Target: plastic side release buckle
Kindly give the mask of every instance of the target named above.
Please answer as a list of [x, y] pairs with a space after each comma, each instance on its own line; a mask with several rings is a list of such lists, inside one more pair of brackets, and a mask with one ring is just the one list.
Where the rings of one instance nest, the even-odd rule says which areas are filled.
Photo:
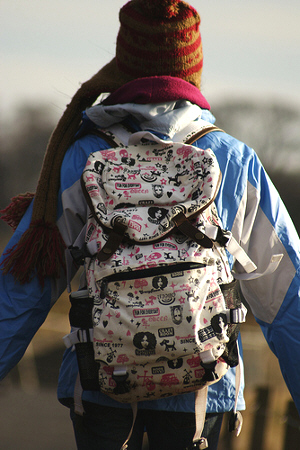
[[63, 338], [64, 345], [67, 347], [65, 348], [70, 348], [72, 347], [79, 342], [78, 337], [78, 330], [74, 330], [76, 331], [73, 331], [67, 335], [66, 334]]
[[205, 350], [207, 351], [200, 352], [200, 356], [201, 360], [204, 364], [211, 364], [209, 363], [215, 362], [216, 359], [213, 353], [212, 349], [208, 349], [210, 350]]
[[234, 324], [238, 324], [245, 323], [246, 319], [247, 311], [246, 307], [242, 304], [240, 308], [228, 309], [225, 312], [227, 319], [228, 323]]
[[75, 345], [79, 343], [83, 343], [92, 342], [93, 340], [93, 329], [89, 329], [89, 330], [75, 328], [67, 335], [63, 337], [63, 341], [67, 349], [68, 348], [72, 347]]
[[129, 374], [126, 368], [127, 367], [116, 367], [113, 372], [112, 377], [116, 384], [116, 386], [113, 391], [116, 394], [121, 394], [128, 393], [130, 390], [129, 383], [127, 380], [129, 376]]

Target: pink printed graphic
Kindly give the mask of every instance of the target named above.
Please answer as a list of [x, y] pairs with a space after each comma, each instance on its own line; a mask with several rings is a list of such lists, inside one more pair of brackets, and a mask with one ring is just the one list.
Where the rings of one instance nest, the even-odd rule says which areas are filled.
[[114, 371], [114, 367], [113, 366], [109, 366], [103, 365], [103, 369], [108, 375], [112, 375], [113, 371]]
[[146, 306], [150, 305], [154, 305], [154, 300], [156, 300], [156, 297], [154, 296], [150, 296], [148, 300], [146, 298], [145, 301]]
[[175, 375], [176, 374], [166, 374], [162, 376], [161, 380], [161, 384], [162, 386], [166, 386], [171, 387], [172, 385], [176, 385], [179, 384], [179, 380], [178, 379]]
[[195, 370], [195, 376], [197, 379], [201, 379], [203, 376], [205, 372], [206, 371], [202, 368], [198, 368], [200, 369]]
[[151, 254], [147, 257], [147, 258], [148, 261], [152, 261], [158, 259], [162, 257], [161, 253], [155, 252]]
[[113, 388], [117, 387], [116, 386], [116, 383], [111, 377], [109, 380], [109, 386]]
[[117, 363], [121, 364], [125, 364], [126, 363], [130, 360], [129, 359], [126, 354], [123, 354], [119, 355], [117, 359]]
[[187, 159], [190, 154], [194, 152], [192, 151], [191, 147], [185, 145], [185, 146], [178, 148], [177, 153], [177, 154], [181, 156], [185, 159]]
[[90, 185], [86, 185], [86, 189], [87, 191], [90, 196], [91, 197], [95, 197], [99, 196], [99, 192], [98, 185], [94, 184], [88, 184]]
[[140, 232], [142, 228], [141, 224], [139, 224], [139, 223], [132, 220], [129, 220], [128, 224], [129, 228], [133, 229], [139, 232]]
[[148, 285], [148, 283], [146, 279], [136, 279], [134, 283], [134, 285], [135, 289], [139, 289], [144, 287]]
[[153, 381], [152, 380], [153, 376], [151, 375], [152, 376], [147, 375], [148, 370], [145, 370], [144, 373], [144, 375], [137, 375], [137, 379], [142, 378], [143, 380], [142, 386], [146, 386], [147, 390], [150, 391], [154, 390], [155, 389], [155, 385]]
[[108, 340], [107, 338], [102, 339], [98, 339], [94, 338], [93, 340], [94, 342], [105, 343], [110, 343], [114, 342], [112, 340]]
[[187, 362], [190, 367], [193, 368], [200, 366], [200, 359], [199, 355], [195, 356], [194, 354], [192, 357], [193, 358], [188, 359]]
[[116, 161], [118, 160], [115, 155], [115, 151], [113, 150], [103, 150], [101, 153], [104, 158], [111, 161]]
[[127, 158], [128, 156], [128, 151], [125, 149], [121, 149], [119, 152], [119, 153], [122, 157]]
[[92, 173], [90, 173], [89, 177], [87, 174], [85, 181], [87, 182], [92, 181], [92, 183], [95, 179], [94, 174]]

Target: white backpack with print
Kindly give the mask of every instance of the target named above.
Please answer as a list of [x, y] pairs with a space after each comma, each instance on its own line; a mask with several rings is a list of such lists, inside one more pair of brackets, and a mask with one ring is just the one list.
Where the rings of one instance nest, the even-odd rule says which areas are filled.
[[229, 232], [223, 231], [214, 203], [221, 182], [221, 173], [214, 153], [209, 149], [203, 150], [189, 144], [161, 140], [149, 132], [139, 132], [131, 135], [129, 145], [93, 153], [89, 157], [82, 176], [82, 185], [91, 213], [86, 227], [84, 250], [88, 296], [92, 301], [92, 332], [86, 332], [93, 343], [96, 379], [93, 387], [121, 402], [133, 403], [195, 391], [199, 392], [222, 377], [230, 367], [238, 364], [236, 341], [240, 323], [245, 320], [245, 309], [239, 299], [225, 250], [237, 250], [237, 257], [249, 272], [255, 270], [255, 266], [242, 251]]

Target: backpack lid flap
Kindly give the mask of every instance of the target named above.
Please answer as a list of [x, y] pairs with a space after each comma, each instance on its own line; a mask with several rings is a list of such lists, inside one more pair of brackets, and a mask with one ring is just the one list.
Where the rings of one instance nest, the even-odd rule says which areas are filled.
[[84, 188], [88, 194], [90, 207], [98, 222], [109, 228], [113, 228], [116, 221], [123, 223], [127, 226], [126, 236], [137, 241], [150, 241], [158, 239], [168, 233], [174, 228], [173, 217], [182, 212], [188, 218], [203, 211], [214, 201], [220, 185], [221, 173], [215, 156], [211, 149], [203, 150], [187, 144], [164, 142], [148, 142], [117, 149], [104, 150], [90, 154], [83, 175]]

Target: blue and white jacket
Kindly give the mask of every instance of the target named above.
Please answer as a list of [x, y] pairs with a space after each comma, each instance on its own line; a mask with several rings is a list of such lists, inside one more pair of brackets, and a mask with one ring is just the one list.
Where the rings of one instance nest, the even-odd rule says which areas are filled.
[[[210, 148], [215, 152], [222, 174], [222, 182], [215, 203], [224, 228], [229, 230], [256, 265], [257, 271], [263, 273], [274, 255], [283, 254], [282, 260], [274, 273], [249, 281], [241, 281], [242, 291], [271, 349], [278, 358], [283, 377], [300, 412], [300, 356], [300, 304], [299, 300], [300, 242], [291, 220], [276, 190], [272, 184], [253, 149], [223, 132], [212, 132], [196, 141], [195, 145], [201, 148]], [[66, 280], [64, 276], [57, 280], [47, 279], [42, 290], [36, 278], [26, 285], [21, 286], [11, 277], [0, 272], [0, 378], [4, 377], [20, 360], [32, 338], [44, 321], [52, 306], [66, 287]], [[158, 104], [146, 105], [128, 104], [92, 107], [84, 115], [84, 123], [93, 124], [112, 130], [117, 135], [122, 132], [119, 122], [128, 118], [136, 129], [148, 129], [160, 136], [166, 136], [176, 140], [176, 135], [192, 122], [200, 118], [213, 123], [215, 119], [209, 111], [187, 101], [182, 100]], [[73, 244], [87, 220], [88, 208], [81, 189], [80, 178], [88, 156], [92, 152], [108, 148], [108, 144], [97, 135], [87, 134], [77, 140], [67, 151], [61, 169], [61, 182], [57, 223], [67, 246]], [[235, 369], [231, 369], [220, 381], [209, 388], [207, 412], [221, 412], [233, 410], [235, 400]], [[75, 353], [68, 349], [64, 354], [58, 382], [58, 397], [62, 403], [68, 404], [73, 397], [78, 370]], [[170, 398], [144, 402], [139, 407], [176, 411], [194, 411], [194, 394], [186, 394]], [[83, 399], [104, 405], [127, 407], [100, 393], [83, 391]], [[11, 248], [29, 226], [32, 208], [30, 206], [7, 246]], [[238, 399], [238, 409], [245, 409], [242, 383]]]

